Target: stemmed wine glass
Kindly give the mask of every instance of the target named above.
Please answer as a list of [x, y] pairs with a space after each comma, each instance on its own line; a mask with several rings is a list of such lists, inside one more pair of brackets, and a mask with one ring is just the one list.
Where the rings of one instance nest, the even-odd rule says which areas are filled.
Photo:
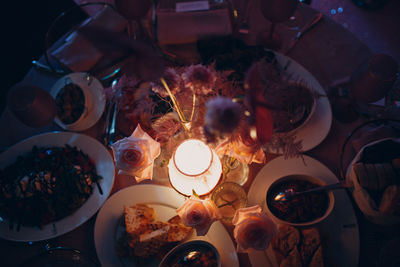
[[377, 54], [370, 59], [367, 64], [363, 64], [344, 82], [336, 86], [332, 86], [328, 93], [332, 107], [333, 114], [336, 119], [344, 123], [355, 121], [361, 113], [368, 114], [368, 105], [382, 99], [392, 88], [399, 74], [399, 66], [395, 59], [389, 55], [383, 54]]
[[260, 0], [260, 8], [262, 13], [265, 18], [271, 22], [270, 28], [268, 32], [261, 33], [260, 40], [266, 47], [271, 49], [278, 50], [281, 46], [281, 40], [279, 36], [274, 32], [276, 24], [277, 23], [283, 22], [289, 19], [294, 13], [297, 7], [298, 0]]
[[143, 27], [141, 21], [146, 16], [152, 5], [152, 0], [115, 0], [115, 5], [118, 12], [128, 20], [128, 35], [134, 39], [137, 39], [138, 29], [140, 34], [144, 34]]

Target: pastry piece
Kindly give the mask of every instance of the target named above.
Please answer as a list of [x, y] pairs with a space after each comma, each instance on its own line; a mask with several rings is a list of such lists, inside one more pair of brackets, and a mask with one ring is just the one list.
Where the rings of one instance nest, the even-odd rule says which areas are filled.
[[302, 237], [302, 241], [299, 247], [300, 247], [299, 251], [300, 251], [301, 258], [304, 266], [308, 266], [313, 256], [316, 251], [320, 246], [320, 236], [319, 231], [315, 228], [311, 228], [307, 229], [302, 229], [301, 231]]
[[400, 215], [400, 186], [398, 185], [392, 185], [387, 187], [383, 194], [382, 199], [379, 206], [379, 212], [380, 212], [386, 215]]
[[301, 267], [302, 265], [300, 254], [298, 251], [297, 247], [293, 249], [292, 249], [286, 258], [283, 259], [279, 266], [282, 267]]
[[314, 254], [309, 265], [307, 266], [312, 267], [322, 267], [324, 266], [323, 259], [322, 248], [320, 245]]
[[300, 234], [297, 228], [291, 226], [286, 224], [282, 224], [278, 225], [278, 235], [273, 239], [271, 244], [272, 244], [273, 249], [278, 250], [285, 258], [289, 253], [289, 252], [295, 248], [299, 244], [300, 240]]
[[310, 228], [298, 229], [292, 226], [285, 224], [280, 224], [278, 227], [278, 235], [272, 239], [271, 245], [273, 253], [274, 261], [276, 260], [275, 265], [282, 267], [305, 267], [309, 266], [318, 267], [323, 266], [321, 242], [320, 234], [317, 228]]
[[146, 230], [147, 224], [155, 220], [155, 214], [154, 209], [144, 204], [136, 204], [136, 205], [129, 207], [124, 207], [124, 218], [126, 230], [127, 233], [131, 234], [135, 234], [144, 233]]

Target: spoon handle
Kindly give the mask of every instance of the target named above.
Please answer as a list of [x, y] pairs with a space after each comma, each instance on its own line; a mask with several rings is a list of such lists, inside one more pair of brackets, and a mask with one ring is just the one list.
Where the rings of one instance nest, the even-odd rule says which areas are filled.
[[325, 190], [331, 190], [343, 188], [348, 188], [352, 186], [350, 184], [346, 183], [346, 180], [342, 180], [336, 183], [330, 184], [323, 186], [312, 188], [311, 189], [300, 192], [298, 192], [298, 194], [314, 192]]

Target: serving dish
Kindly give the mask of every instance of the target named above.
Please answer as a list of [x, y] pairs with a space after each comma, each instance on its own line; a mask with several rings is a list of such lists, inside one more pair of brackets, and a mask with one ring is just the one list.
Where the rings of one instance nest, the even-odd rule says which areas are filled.
[[84, 97], [84, 101], [85, 105], [83, 111], [81, 115], [78, 119], [73, 122], [69, 124], [64, 123], [61, 119], [56, 116], [55, 121], [60, 127], [66, 130], [75, 131], [83, 131], [93, 126], [100, 118], [103, 113], [105, 106], [106, 99], [103, 91], [103, 87], [99, 80], [87, 73], [81, 72], [75, 72], [62, 77], [53, 85], [50, 91], [50, 93], [56, 100], [58, 95], [66, 85], [73, 84], [79, 87], [83, 91]]
[[[147, 204], [154, 208], [159, 220], [166, 221], [176, 215], [176, 209], [182, 205], [185, 201], [185, 197], [177, 193], [174, 189], [165, 186], [141, 184], [143, 185], [136, 185], [125, 188], [119, 191], [110, 197], [100, 210], [96, 219], [94, 233], [94, 238], [96, 250], [101, 265], [105, 267], [110, 266], [136, 266], [132, 260], [119, 258], [115, 249], [118, 233], [121, 229], [120, 222], [123, 214], [124, 206], [128, 206], [139, 203]], [[221, 259], [222, 266], [231, 267], [238, 267], [239, 265], [237, 254], [231, 237], [220, 222], [214, 222], [207, 234], [204, 236], [193, 236], [188, 239], [204, 240], [211, 243], [219, 251]], [[159, 261], [155, 260], [146, 264], [148, 266], [158, 266]]]
[[[331, 213], [327, 218], [316, 225], [321, 234], [322, 240], [324, 262], [329, 263], [330, 266], [357, 266], [359, 258], [359, 232], [357, 220], [350, 200], [347, 194], [344, 190], [336, 190], [333, 192], [335, 199], [335, 204]], [[302, 157], [286, 159], [282, 156], [276, 158], [266, 164], [259, 172], [255, 178], [248, 192], [248, 206], [257, 205], [263, 206], [266, 193], [271, 184], [281, 177], [288, 175], [298, 174], [302, 174], [321, 178], [325, 182], [329, 184], [338, 182], [337, 177], [324, 165], [318, 161], [306, 155], [302, 155]], [[274, 266], [268, 256], [270, 252], [270, 248], [265, 251], [249, 252], [249, 257], [253, 266]]]
[[221, 262], [219, 253], [217, 249], [210, 243], [206, 241], [202, 240], [192, 240], [181, 244], [177, 246], [167, 253], [160, 263], [159, 267], [167, 267], [172, 266], [175, 264], [185, 264], [188, 266], [192, 265], [197, 264], [205, 260], [203, 255], [205, 255], [208, 259], [215, 260], [214, 264], [211, 265], [210, 260], [203, 265], [210, 264], [210, 266], [219, 267], [221, 266]]
[[45, 240], [56, 237], [71, 231], [85, 222], [93, 216], [106, 200], [110, 192], [113, 185], [115, 172], [113, 159], [107, 149], [100, 143], [96, 140], [88, 136], [81, 134], [69, 132], [51, 132], [34, 136], [24, 140], [11, 147], [0, 155], [0, 168], [4, 168], [15, 161], [17, 157], [31, 151], [33, 146], [44, 147], [63, 146], [67, 144], [71, 146], [75, 146], [87, 154], [94, 162], [97, 174], [103, 177], [99, 182], [101, 190], [95, 185], [94, 185], [92, 194], [81, 207], [71, 214], [58, 221], [45, 225], [40, 229], [37, 227], [27, 227], [21, 226], [19, 230], [11, 229], [9, 220], [5, 217], [0, 223], [0, 237], [6, 239], [16, 241], [24, 241], [24, 242]]
[[264, 208], [278, 223], [284, 223], [299, 227], [312, 226], [326, 219], [332, 211], [334, 206], [334, 195], [332, 191], [323, 191], [304, 194], [282, 202], [277, 201], [273, 202], [278, 192], [284, 192], [284, 189], [291, 188], [298, 192], [306, 190], [316, 186], [323, 186], [327, 184], [321, 178], [307, 175], [301, 175], [288, 175], [280, 178], [273, 182], [266, 193]]
[[[273, 51], [279, 67], [284, 74], [291, 78], [288, 80], [294, 82], [299, 81], [310, 89], [321, 96], [315, 99], [310, 115], [300, 126], [290, 132], [296, 135], [295, 142], [302, 140], [302, 147], [301, 151], [305, 152], [312, 149], [321, 143], [325, 139], [329, 132], [332, 122], [332, 113], [329, 101], [325, 91], [313, 75], [302, 66], [294, 60], [278, 52]], [[274, 153], [282, 154], [281, 150], [277, 151], [270, 151]]]

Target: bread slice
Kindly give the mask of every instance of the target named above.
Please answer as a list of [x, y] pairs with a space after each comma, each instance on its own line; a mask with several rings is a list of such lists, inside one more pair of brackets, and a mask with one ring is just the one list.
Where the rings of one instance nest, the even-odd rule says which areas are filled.
[[147, 224], [155, 220], [155, 214], [154, 209], [144, 204], [136, 204], [136, 205], [129, 207], [125, 206], [124, 209], [124, 218], [126, 230], [127, 233], [132, 234], [137, 234], [144, 233], [146, 230]]
[[141, 243], [146, 242], [152, 239], [154, 239], [166, 241], [167, 239], [168, 231], [170, 227], [169, 225], [165, 225], [160, 228], [155, 230], [144, 233], [139, 236], [139, 240]]
[[133, 249], [135, 255], [139, 257], [146, 258], [148, 258], [158, 253], [166, 243], [167, 229], [163, 228], [164, 229], [159, 229], [150, 233], [145, 234], [140, 236], [140, 240], [144, 240], [136, 244], [136, 245]]
[[169, 224], [170, 222], [170, 227], [168, 233], [168, 242], [178, 242], [182, 241], [186, 239], [192, 234], [193, 230], [193, 228], [187, 226], [182, 223], [181, 218], [177, 215], [168, 220]]

